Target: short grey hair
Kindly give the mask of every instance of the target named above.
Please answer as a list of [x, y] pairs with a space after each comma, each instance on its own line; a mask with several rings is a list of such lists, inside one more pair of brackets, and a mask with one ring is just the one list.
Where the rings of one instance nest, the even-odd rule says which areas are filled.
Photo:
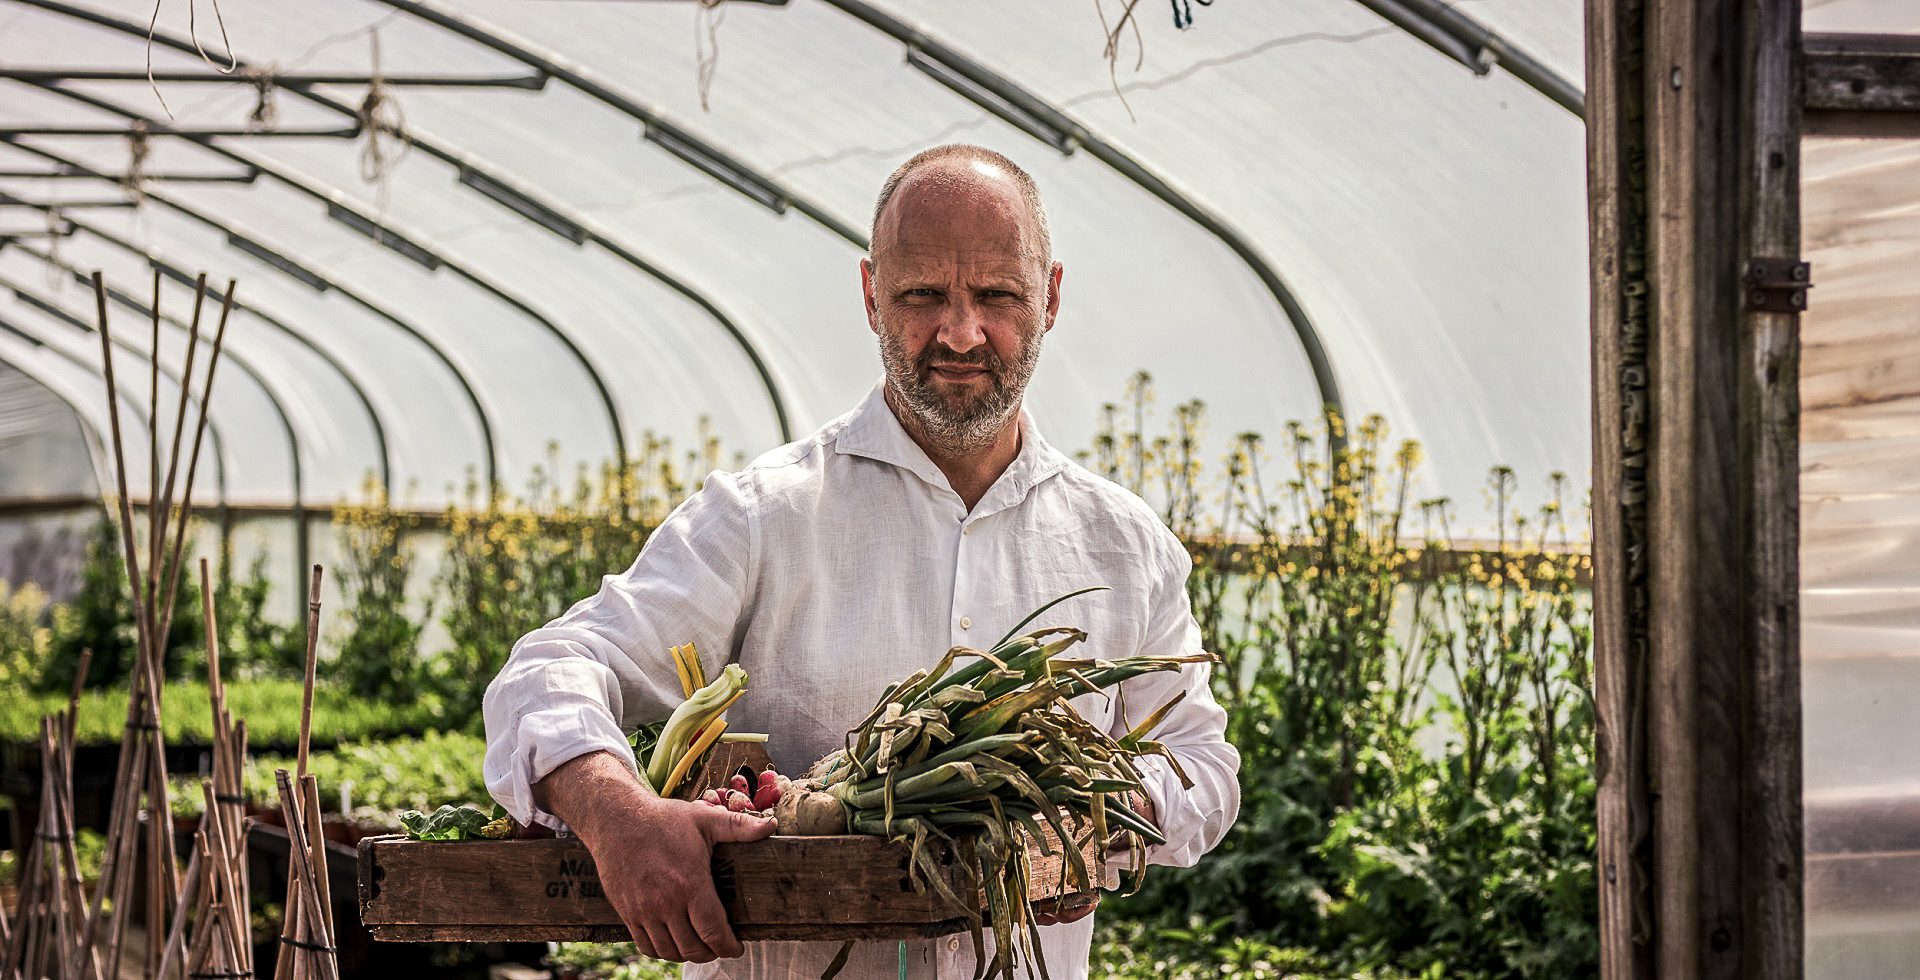
[[1042, 261], [1051, 261], [1050, 233], [1046, 210], [1036, 183], [1030, 175], [1002, 154], [980, 146], [969, 144], [947, 144], [920, 152], [898, 167], [881, 187], [873, 212], [870, 242], [876, 241], [885, 210], [892, 197], [907, 176], [924, 165], [938, 162], [953, 161], [986, 163], [1003, 170], [1015, 181], [1033, 217]]

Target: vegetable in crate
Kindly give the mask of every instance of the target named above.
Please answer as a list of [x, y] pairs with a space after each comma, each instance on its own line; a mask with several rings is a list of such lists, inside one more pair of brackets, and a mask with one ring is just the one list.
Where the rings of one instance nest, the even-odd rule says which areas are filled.
[[[982, 968], [1011, 978], [1020, 948], [1039, 965], [1040, 940], [1028, 897], [1028, 844], [1052, 854], [1043, 825], [1056, 835], [1075, 889], [1092, 892], [1097, 886], [1080, 848], [1108, 838], [1110, 828], [1131, 831], [1133, 849], [1164, 841], [1157, 828], [1129, 810], [1124, 794], [1142, 789], [1136, 758], [1161, 755], [1189, 788], [1191, 784], [1168, 749], [1145, 738], [1181, 697], [1160, 706], [1119, 740], [1081, 718], [1066, 699], [1108, 689], [1132, 677], [1217, 659], [1210, 655], [1129, 658], [1111, 662], [1062, 656], [1087, 635], [1074, 628], [1052, 628], [1006, 639], [987, 652], [955, 646], [934, 666], [890, 687], [875, 710], [848, 735], [849, 746], [822, 759], [783, 795], [775, 811], [783, 834], [866, 833], [911, 840], [915, 887], [931, 883], [951, 904], [968, 911]], [[986, 917], [948, 889], [937, 869], [950, 855], [962, 858], [989, 903]], [[997, 951], [991, 964], [985, 963], [980, 931], [990, 917]], [[1050, 606], [1051, 602], [1015, 628], [1015, 633]], [[974, 662], [955, 669], [961, 657]]]
[[451, 841], [482, 839], [499, 839], [511, 836], [511, 821], [504, 808], [496, 804], [490, 813], [469, 805], [443, 805], [430, 815], [411, 809], [399, 813], [399, 819], [408, 840]]
[[748, 676], [745, 670], [736, 664], [728, 664], [714, 681], [706, 683], [692, 643], [671, 650], [680, 679], [687, 696], [655, 734], [646, 727], [629, 737], [638, 754], [649, 749], [642, 744], [651, 736], [653, 744], [640, 771], [641, 779], [661, 796], [671, 795], [710, 747], [725, 733], [727, 725], [722, 716], [731, 705], [745, 694]]

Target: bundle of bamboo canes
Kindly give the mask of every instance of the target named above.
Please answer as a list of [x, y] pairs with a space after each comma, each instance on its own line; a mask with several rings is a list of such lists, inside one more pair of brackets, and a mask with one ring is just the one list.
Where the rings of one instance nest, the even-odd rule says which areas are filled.
[[[253, 969], [250, 921], [250, 885], [247, 872], [244, 779], [247, 735], [244, 721], [236, 721], [226, 705], [224, 683], [220, 675], [218, 633], [207, 561], [199, 560], [205, 626], [209, 695], [213, 725], [212, 778], [201, 781], [205, 807], [158, 975], [169, 977], [172, 964], [184, 958], [188, 978], [251, 978]], [[190, 914], [193, 925], [191, 941], [184, 939]]]
[[278, 796], [288, 836], [290, 862], [284, 920], [280, 935], [281, 944], [274, 977], [295, 980], [339, 980], [321, 814], [316, 777], [306, 771], [309, 749], [323, 570], [318, 564], [313, 569], [310, 591], [304, 692], [296, 775], [291, 778], [286, 770], [276, 770]]
[[[11, 921], [0, 908], [0, 979], [106, 980], [119, 977], [134, 913], [143, 909], [145, 945], [137, 971], [146, 978], [245, 978], [253, 976], [243, 777], [246, 767], [246, 726], [229, 711], [219, 667], [218, 633], [206, 563], [200, 565], [214, 739], [212, 777], [201, 784], [206, 806], [183, 881], [176, 868], [161, 715], [164, 647], [172, 622], [201, 442], [235, 289], [229, 281], [198, 400], [198, 416], [178, 504], [173, 500], [208, 283], [199, 278], [168, 459], [162, 480], [160, 411], [149, 412], [149, 491], [143, 568], [129, 496], [104, 279], [94, 274], [122, 547], [136, 626], [136, 656], [101, 872], [90, 898], [85, 894], [73, 839], [72, 766], [78, 699], [91, 665], [90, 650], [81, 660], [66, 714], [43, 719], [41, 819], [26, 859], [18, 904]], [[293, 868], [278, 976], [337, 980], [316, 783], [306, 770], [315, 673], [321, 569], [315, 565], [311, 595], [297, 800], [285, 771], [279, 773], [280, 800], [291, 840]], [[161, 277], [154, 277], [151, 403], [158, 408]]]
[[0, 933], [6, 955], [0, 959], [0, 973], [9, 976], [98, 976], [98, 963], [92, 948], [79, 941], [86, 922], [87, 905], [76, 852], [72, 803], [72, 752], [81, 682], [91, 662], [91, 650], [84, 650], [66, 714], [42, 718], [39, 740], [42, 766], [41, 808], [34, 838], [23, 864], [16, 927]]

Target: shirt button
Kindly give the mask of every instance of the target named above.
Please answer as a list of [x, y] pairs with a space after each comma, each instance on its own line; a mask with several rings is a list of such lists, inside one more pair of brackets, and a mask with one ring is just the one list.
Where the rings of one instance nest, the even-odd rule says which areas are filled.
[[970, 629], [971, 625], [971, 621], [969, 617], [964, 616], [960, 619], [959, 624], [962, 629]]
[[957, 952], [960, 947], [960, 940], [956, 937], [950, 937], [947, 942], [946, 945], [949, 952]]

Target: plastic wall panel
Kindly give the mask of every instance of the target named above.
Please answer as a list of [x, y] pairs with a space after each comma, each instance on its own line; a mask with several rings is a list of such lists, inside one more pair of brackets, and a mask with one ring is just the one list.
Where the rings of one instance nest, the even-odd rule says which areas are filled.
[[11, 493], [26, 497], [52, 497], [99, 492], [84, 429], [73, 407], [56, 392], [10, 364], [0, 363], [0, 484], [9, 487]]
[[1914, 725], [1912, 702], [1920, 689], [1920, 424], [1920, 251], [1920, 142], [1808, 139], [1802, 149], [1803, 256], [1812, 263], [1815, 287], [1802, 322], [1802, 641], [1808, 882], [1808, 976], [1814, 980], [1920, 977], [1920, 749], [1920, 726]]

